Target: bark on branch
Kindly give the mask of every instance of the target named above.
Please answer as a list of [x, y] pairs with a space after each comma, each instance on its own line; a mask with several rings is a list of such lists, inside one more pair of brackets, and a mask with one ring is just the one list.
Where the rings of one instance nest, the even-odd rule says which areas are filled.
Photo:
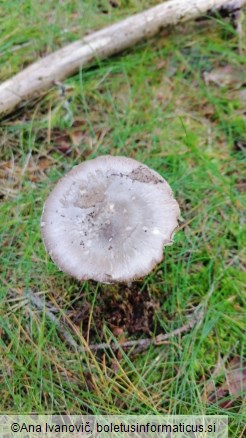
[[94, 60], [106, 58], [115, 54], [134, 45], [142, 40], [153, 36], [166, 26], [173, 25], [205, 15], [210, 14], [217, 10], [232, 12], [239, 10], [246, 2], [246, 0], [170, 0], [143, 12], [132, 16], [119, 22], [85, 37], [78, 41], [68, 45], [61, 49], [39, 60], [22, 71], [10, 79], [0, 85], [0, 116], [6, 115], [21, 105], [27, 100], [36, 97], [53, 86], [56, 81], [60, 81], [77, 72], [80, 68], [92, 63]]

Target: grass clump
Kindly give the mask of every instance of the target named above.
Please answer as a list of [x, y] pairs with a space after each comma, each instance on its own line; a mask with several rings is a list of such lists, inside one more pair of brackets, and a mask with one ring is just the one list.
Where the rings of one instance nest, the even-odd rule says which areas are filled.
[[[212, 81], [205, 83], [204, 74], [226, 66], [240, 71], [244, 57], [237, 52], [237, 36], [225, 21], [211, 20], [183, 25], [149, 42], [144, 43], [121, 55], [105, 61], [66, 80], [64, 95], [55, 86], [45, 97], [27, 105], [3, 121], [1, 131], [1, 276], [0, 303], [1, 397], [0, 408], [2, 412], [74, 413], [113, 414], [119, 413], [230, 414], [232, 435], [240, 437], [242, 392], [229, 389], [220, 397], [221, 389], [230, 376], [230, 369], [243, 370], [243, 354], [245, 259], [245, 235], [243, 231], [245, 130], [242, 87], [239, 79], [219, 86]], [[151, 166], [168, 180], [181, 207], [183, 221], [173, 246], [165, 249], [164, 261], [150, 275], [129, 288], [123, 285], [105, 286], [89, 282], [79, 283], [60, 272], [47, 256], [41, 241], [39, 223], [44, 201], [58, 178], [81, 161], [103, 154], [130, 156]], [[139, 2], [116, 2], [120, 7], [111, 7], [109, 2], [48, 2], [34, 5], [24, 1], [17, 28], [13, 2], [4, 4], [2, 8], [7, 18], [1, 40], [2, 62], [1, 79], [5, 79], [39, 57], [84, 34], [140, 9]], [[115, 339], [122, 341], [154, 336], [171, 331], [187, 322], [197, 306], [203, 306], [203, 315], [190, 331], [181, 336], [172, 336], [164, 345], [150, 347], [137, 355], [130, 351], [108, 349], [96, 353], [87, 346]], [[45, 312], [40, 312], [29, 302], [27, 294], [29, 290], [41, 297], [84, 349], [84, 353], [72, 350]], [[137, 313], [136, 301], [143, 312]], [[151, 2], [144, 2], [143, 7], [149, 6]]]

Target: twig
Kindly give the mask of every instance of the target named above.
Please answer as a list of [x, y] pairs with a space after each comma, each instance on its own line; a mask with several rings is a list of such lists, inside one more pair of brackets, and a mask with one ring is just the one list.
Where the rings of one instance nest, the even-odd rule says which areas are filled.
[[[133, 340], [124, 342], [113, 341], [112, 343], [106, 343], [94, 344], [88, 346], [91, 351], [98, 351], [107, 349], [116, 350], [120, 348], [127, 349], [133, 348], [138, 351], [142, 351], [146, 349], [151, 345], [157, 346], [161, 344], [174, 336], [180, 335], [187, 332], [192, 328], [201, 320], [203, 312], [196, 309], [193, 314], [189, 322], [171, 332], [164, 334], [160, 334], [153, 338], [146, 338], [137, 340]], [[34, 306], [40, 311], [44, 311], [46, 316], [50, 321], [54, 323], [57, 329], [61, 335], [71, 347], [75, 348], [78, 352], [85, 352], [86, 350], [79, 345], [77, 343], [62, 322], [49, 310], [47, 308], [44, 301], [40, 299], [41, 298], [30, 290], [24, 294], [29, 300], [30, 303]]]
[[76, 342], [66, 328], [58, 318], [49, 310], [48, 309], [43, 300], [41, 300], [39, 296], [34, 294], [32, 291], [28, 290], [29, 291], [25, 293], [25, 295], [29, 300], [29, 302], [35, 306], [39, 311], [45, 311], [45, 314], [50, 321], [55, 324], [56, 327], [59, 332], [69, 345], [77, 350], [82, 351], [84, 351]]
[[101, 59], [107, 58], [135, 45], [144, 39], [152, 37], [160, 32], [163, 28], [171, 25], [173, 26], [191, 19], [195, 19], [205, 15], [208, 15], [217, 10], [225, 9], [226, 13], [237, 11], [246, 3], [246, 0], [170, 0], [149, 9], [91, 34], [62, 48], [35, 62], [16, 75], [0, 85], [0, 114], [4, 116], [23, 104], [27, 100], [34, 98], [43, 93], [53, 86], [55, 82], [61, 81], [75, 73], [83, 67]]
[[192, 320], [186, 324], [168, 333], [164, 334], [160, 334], [153, 338], [146, 338], [138, 340], [134, 340], [123, 342], [115, 342], [112, 344], [105, 343], [93, 345], [89, 346], [91, 350], [96, 351], [108, 348], [115, 350], [119, 348], [119, 347], [123, 348], [127, 348], [137, 347], [138, 351], [147, 349], [151, 344], [156, 346], [160, 345], [167, 340], [173, 337], [189, 331], [190, 329], [194, 327], [197, 322], [200, 318], [194, 312]]

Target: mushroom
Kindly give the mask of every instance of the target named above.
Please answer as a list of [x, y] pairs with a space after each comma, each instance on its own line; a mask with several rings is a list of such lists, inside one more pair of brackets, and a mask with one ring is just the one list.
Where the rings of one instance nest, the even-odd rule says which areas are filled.
[[171, 244], [173, 235], [178, 226], [178, 219], [180, 212], [177, 201], [173, 198], [172, 191], [167, 182], [158, 173], [139, 162], [133, 159], [119, 156], [101, 156], [76, 166], [58, 181], [45, 203], [41, 220], [42, 238], [47, 251], [53, 260], [62, 271], [80, 280], [92, 279], [101, 282], [109, 283], [116, 282], [129, 282], [147, 275], [163, 258], [163, 247]]

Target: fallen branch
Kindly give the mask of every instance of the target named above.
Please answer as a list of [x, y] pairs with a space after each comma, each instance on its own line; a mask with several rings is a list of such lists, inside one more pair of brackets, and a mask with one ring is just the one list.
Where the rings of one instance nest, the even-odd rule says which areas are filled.
[[[127, 349], [133, 349], [135, 353], [141, 351], [145, 350], [151, 345], [160, 345], [164, 342], [173, 337], [186, 333], [196, 325], [200, 321], [202, 317], [203, 311], [196, 309], [191, 317], [189, 322], [182, 326], [176, 329], [171, 332], [165, 334], [161, 334], [153, 338], [146, 338], [137, 340], [133, 340], [122, 342], [115, 341], [108, 343], [92, 344], [87, 347], [92, 351], [98, 351], [107, 349], [116, 350], [120, 348]], [[40, 311], [45, 312], [46, 317], [53, 323], [54, 323], [61, 336], [63, 337], [69, 346], [80, 352], [86, 352], [85, 348], [78, 345], [69, 331], [65, 326], [47, 307], [44, 302], [40, 297], [29, 290], [29, 291], [25, 293], [25, 296], [33, 306]]]
[[46, 91], [55, 84], [56, 81], [60, 81], [73, 74], [81, 68], [99, 59], [103, 59], [113, 55], [134, 45], [146, 38], [152, 37], [165, 27], [170, 25], [174, 26], [185, 21], [203, 16], [219, 10], [231, 12], [238, 11], [246, 2], [246, 0], [170, 0], [143, 12], [135, 15], [94, 33], [55, 52], [41, 59], [28, 67], [7, 81], [0, 85], [0, 115], [4, 116], [9, 113], [29, 99], [34, 98]]
[[90, 345], [90, 349], [93, 351], [97, 351], [106, 349], [111, 348], [109, 349], [115, 350], [119, 348], [127, 349], [134, 348], [136, 353], [136, 347], [138, 352], [145, 350], [150, 346], [153, 345], [157, 346], [162, 344], [166, 341], [175, 336], [182, 335], [180, 334], [186, 333], [195, 326], [199, 319], [198, 314], [194, 313], [193, 316], [188, 323], [168, 333], [163, 334], [159, 334], [159, 335], [153, 338], [146, 338], [137, 340], [133, 340], [122, 342], [115, 342], [110, 344], [104, 343], [94, 345]]
[[44, 301], [37, 295], [36, 295], [31, 291], [29, 289], [29, 291], [25, 293], [25, 298], [27, 298], [32, 305], [38, 310], [43, 312], [44, 311], [47, 318], [54, 324], [61, 335], [64, 338], [68, 345], [79, 351], [84, 351], [76, 342], [70, 333], [64, 325], [48, 308]]

